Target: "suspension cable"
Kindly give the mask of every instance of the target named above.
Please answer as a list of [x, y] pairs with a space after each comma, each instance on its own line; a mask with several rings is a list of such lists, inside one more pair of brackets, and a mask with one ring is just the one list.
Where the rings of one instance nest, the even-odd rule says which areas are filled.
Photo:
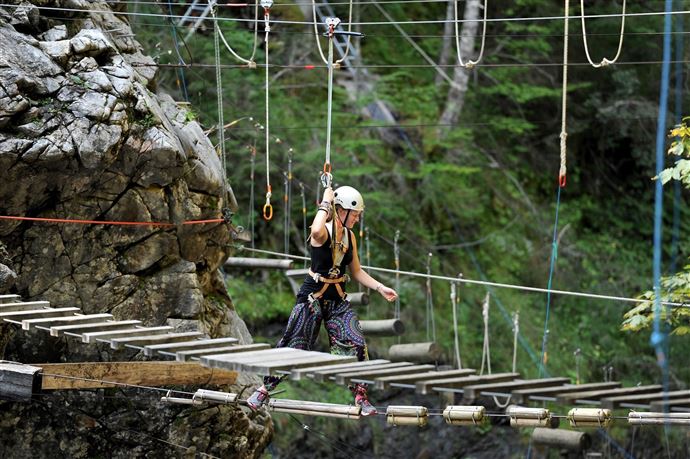
[[621, 54], [624, 37], [625, 22], [626, 14], [626, 0], [623, 0], [622, 7], [621, 24], [618, 47], [617, 51], [614, 58], [610, 60], [605, 56], [599, 64], [594, 63], [590, 56], [587, 39], [587, 36], [585, 23], [584, 4], [584, 0], [580, 0], [582, 33], [585, 53], [588, 61], [594, 68], [598, 68], [607, 66], [616, 62]]
[[[458, 25], [459, 19], [458, 13], [457, 0], [454, 0], [455, 21], [454, 22], [457, 57], [459, 64], [467, 69], [471, 69], [477, 65], [482, 59], [485, 46], [487, 23], [488, 0], [484, 0], [484, 11], [483, 26], [481, 46], [477, 59], [464, 62], [461, 55]], [[478, 0], [466, 0], [469, 1], [480, 1]]]

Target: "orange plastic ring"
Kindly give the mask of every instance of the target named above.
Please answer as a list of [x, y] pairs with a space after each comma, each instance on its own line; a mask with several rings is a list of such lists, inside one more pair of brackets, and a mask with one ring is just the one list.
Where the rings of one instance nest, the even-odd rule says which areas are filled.
[[332, 166], [329, 162], [325, 162], [323, 166], [323, 172], [327, 174], [330, 174], [332, 170]]
[[562, 189], [563, 188], [566, 186], [566, 175], [560, 175], [559, 178], [559, 185]]
[[263, 217], [266, 221], [270, 221], [273, 217], [273, 208], [271, 204], [265, 204], [263, 208]]

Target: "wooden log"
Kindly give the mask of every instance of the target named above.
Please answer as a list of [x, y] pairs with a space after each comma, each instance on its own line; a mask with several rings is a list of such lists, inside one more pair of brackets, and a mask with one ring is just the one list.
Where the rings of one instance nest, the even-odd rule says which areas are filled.
[[463, 391], [464, 399], [469, 402], [474, 400], [481, 395], [500, 395], [502, 396], [510, 394], [512, 390], [543, 387], [555, 384], [569, 382], [570, 378], [560, 377], [557, 378], [547, 378], [528, 380], [517, 380], [506, 382], [497, 382], [487, 383], [465, 386]]
[[15, 294], [2, 294], [4, 295], [0, 295], [0, 304], [3, 304], [11, 302], [15, 302], [20, 299], [20, 296]]
[[69, 316], [73, 315], [77, 312], [81, 312], [79, 308], [71, 307], [66, 308], [50, 308], [0, 313], [0, 321], [4, 320], [8, 322], [19, 324], [24, 320], [38, 318]]
[[[42, 389], [46, 390], [69, 389], [87, 389], [111, 387], [116, 387], [118, 384], [109, 384], [103, 381], [126, 384], [154, 386], [195, 385], [224, 385], [235, 384], [237, 377], [236, 372], [205, 368], [195, 363], [163, 362], [109, 362], [105, 363], [77, 363], [55, 364], [39, 364], [44, 373]], [[51, 376], [49, 375], [66, 376], [70, 378]]]
[[584, 391], [565, 394], [559, 394], [556, 399], [557, 403], [561, 404], [578, 403], [585, 403], [589, 401], [597, 401], [602, 398], [609, 396], [628, 395], [647, 393], [659, 391], [663, 387], [659, 385], [649, 385], [645, 386], [633, 387], [627, 388], [607, 389], [596, 391]]
[[238, 338], [233, 338], [225, 337], [227, 338], [205, 339], [200, 339], [182, 342], [148, 345], [144, 349], [144, 354], [147, 356], [151, 356], [160, 351], [168, 351], [174, 354], [178, 351], [194, 350], [214, 348], [218, 347], [220, 345], [227, 345], [239, 342]]
[[30, 401], [33, 393], [39, 392], [41, 387], [41, 379], [39, 376], [41, 369], [40, 367], [26, 365], [19, 363], [0, 360], [0, 399], [4, 400], [26, 402]]
[[513, 402], [518, 404], [523, 403], [529, 400], [535, 400], [554, 401], [557, 395], [587, 390], [594, 390], [616, 388], [621, 387], [621, 382], [605, 382], [601, 383], [589, 383], [577, 385], [572, 384], [560, 385], [549, 387], [515, 390], [511, 392]]
[[532, 441], [537, 444], [560, 449], [564, 449], [575, 452], [581, 452], [590, 448], [591, 442], [590, 436], [584, 432], [560, 429], [555, 429], [536, 427], [532, 434]]
[[357, 356], [336, 355], [325, 353], [318, 353], [318, 355], [304, 356], [297, 356], [274, 360], [240, 364], [235, 368], [238, 370], [252, 372], [262, 375], [270, 375], [279, 372], [290, 372], [293, 368], [306, 367], [320, 364], [337, 363], [343, 363], [356, 361]]
[[36, 309], [49, 308], [51, 303], [47, 301], [32, 301], [30, 302], [9, 302], [0, 304], [0, 313], [19, 311], [36, 310]]
[[[519, 377], [519, 373], [496, 373], [496, 374], [480, 376], [469, 376], [457, 378], [450, 378], [436, 379], [418, 382], [415, 389], [416, 393], [424, 395], [430, 393], [431, 390], [442, 389], [459, 389], [472, 384], [478, 384], [482, 383], [508, 381], [513, 380]], [[458, 392], [462, 392], [462, 390], [458, 390]]]
[[[176, 358], [176, 360], [182, 362], [203, 356], [209, 356], [222, 354], [246, 352], [249, 351], [264, 350], [272, 348], [269, 344], [263, 343], [254, 343], [256, 344], [227, 346], [207, 349], [200, 349], [185, 351], [177, 351], [173, 354]], [[170, 354], [168, 351], [158, 351], [162, 354]]]
[[116, 338], [110, 340], [111, 344], [111, 349], [117, 350], [123, 348], [124, 346], [141, 348], [148, 345], [155, 344], [183, 342], [192, 339], [202, 337], [204, 333], [198, 332], [186, 332], [182, 333], [178, 333], [158, 334]]
[[375, 388], [382, 390], [386, 389], [389, 387], [402, 387], [414, 389], [417, 382], [435, 379], [454, 377], [461, 377], [470, 375], [476, 373], [476, 370], [470, 369], [460, 369], [458, 370], [434, 371], [405, 375], [400, 375], [381, 377], [375, 379]]
[[690, 391], [686, 390], [679, 390], [681, 391], [662, 392], [647, 394], [625, 395], [620, 396], [608, 397], [601, 399], [601, 404], [602, 408], [614, 409], [620, 406], [632, 407], [644, 407], [649, 406], [652, 401], [667, 399], [671, 400], [676, 399], [681, 399], [690, 397]]
[[309, 366], [311, 367], [293, 369], [290, 373], [290, 380], [300, 380], [310, 376], [313, 377], [313, 373], [321, 371], [330, 371], [328, 370], [344, 371], [356, 368], [365, 368], [373, 365], [390, 363], [390, 361], [383, 359], [377, 359], [371, 360], [357, 362], [329, 365]]
[[368, 305], [370, 301], [369, 295], [365, 292], [355, 292], [351, 293], [348, 293], [348, 300], [353, 306]]
[[399, 319], [384, 319], [382, 320], [360, 320], [360, 327], [364, 335], [368, 337], [375, 337], [398, 336], [403, 335], [405, 328], [403, 322]]
[[136, 327], [120, 330], [83, 333], [81, 336], [83, 343], [91, 343], [97, 340], [101, 340], [101, 341], [130, 336], [136, 336], [168, 333], [173, 328], [169, 326], [162, 326], [160, 327]]
[[424, 371], [434, 368], [432, 365], [408, 365], [395, 368], [372, 370], [367, 370], [351, 372], [336, 374], [335, 379], [336, 384], [348, 384], [352, 381], [365, 382], [373, 382], [375, 378], [382, 376], [401, 375]]
[[111, 320], [111, 321], [100, 322], [88, 324], [82, 324], [51, 326], [50, 331], [51, 336], [59, 336], [66, 333], [73, 336], [88, 333], [104, 331], [113, 331], [131, 329], [137, 326], [141, 325], [141, 321], [136, 320], [120, 321]]
[[296, 350], [289, 348], [274, 348], [270, 349], [238, 353], [229, 353], [217, 355], [204, 355], [200, 357], [200, 363], [205, 366], [216, 368], [232, 369], [234, 364], [237, 363], [256, 361], [263, 359], [268, 359], [280, 355], [296, 354]]
[[53, 326], [71, 324], [84, 324], [104, 321], [113, 317], [111, 314], [97, 314], [85, 315], [79, 314], [77, 315], [54, 318], [49, 318], [29, 319], [22, 321], [22, 330], [28, 330], [32, 327], [42, 327], [48, 329]]
[[411, 361], [417, 363], [432, 363], [437, 362], [441, 359], [442, 351], [441, 347], [434, 342], [424, 342], [420, 343], [413, 343], [392, 345], [389, 349], [389, 359], [393, 361]]
[[273, 259], [259, 258], [237, 257], [229, 257], [225, 262], [224, 266], [229, 268], [236, 267], [256, 269], [290, 269], [293, 264], [293, 260], [289, 259]]
[[272, 399], [267, 402], [268, 409], [275, 412], [282, 412], [295, 414], [314, 415], [330, 417], [334, 417], [352, 419], [359, 419], [361, 407], [357, 406], [315, 402], [307, 401], [283, 399]]
[[675, 408], [681, 411], [690, 411], [690, 398], [686, 398], [682, 399], [664, 400], [655, 401], [650, 404], [650, 410], [656, 412], [662, 412], [666, 410]]

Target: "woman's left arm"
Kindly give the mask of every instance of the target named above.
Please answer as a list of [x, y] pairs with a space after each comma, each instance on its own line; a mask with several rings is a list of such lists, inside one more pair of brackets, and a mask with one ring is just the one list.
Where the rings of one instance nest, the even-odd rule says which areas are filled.
[[382, 295], [387, 301], [391, 302], [395, 300], [398, 296], [397, 292], [393, 289], [386, 286], [382, 283], [378, 281], [361, 268], [361, 265], [358, 256], [357, 245], [355, 237], [353, 232], [349, 230], [350, 232], [352, 242], [353, 258], [350, 265], [351, 277], [360, 283], [365, 287], [374, 289]]

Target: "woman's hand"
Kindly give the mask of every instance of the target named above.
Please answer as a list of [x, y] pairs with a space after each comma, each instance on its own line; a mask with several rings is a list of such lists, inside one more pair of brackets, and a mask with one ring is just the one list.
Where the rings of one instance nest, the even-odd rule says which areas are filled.
[[391, 302], [398, 298], [398, 294], [397, 293], [394, 289], [387, 287], [380, 283], [376, 290], [388, 301]]

